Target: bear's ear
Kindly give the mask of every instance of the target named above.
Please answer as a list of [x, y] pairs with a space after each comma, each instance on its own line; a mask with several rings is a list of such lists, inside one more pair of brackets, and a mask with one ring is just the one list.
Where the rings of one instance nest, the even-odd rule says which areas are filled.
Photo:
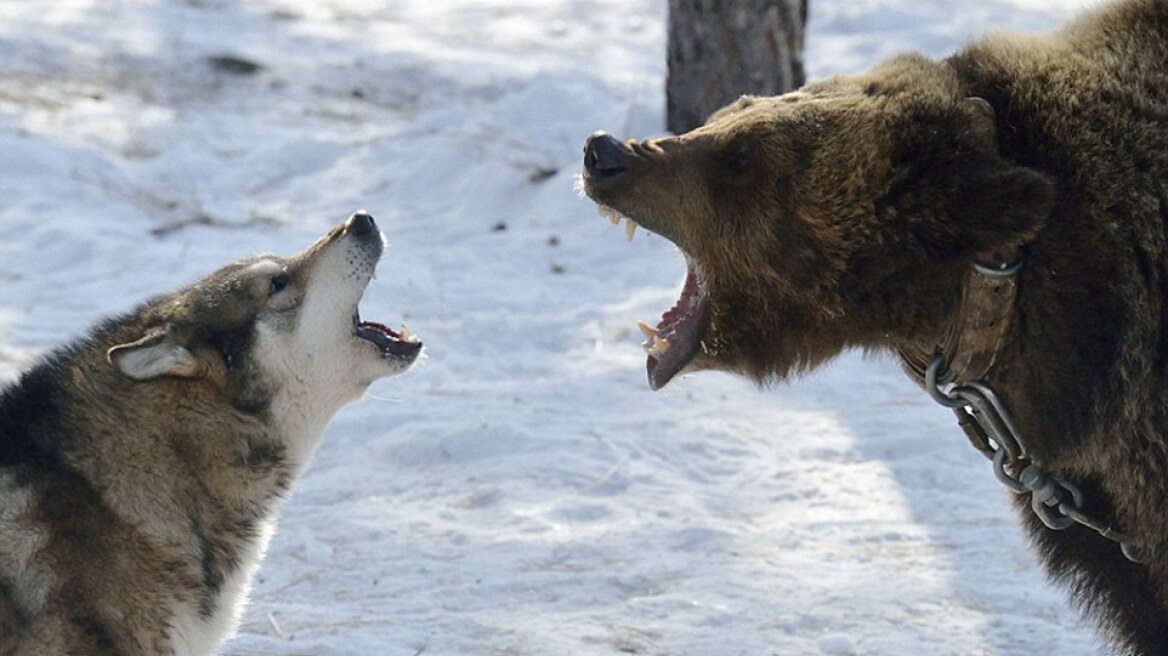
[[969, 131], [980, 144], [992, 145], [993, 149], [996, 153], [997, 135], [996, 114], [994, 109], [990, 103], [981, 97], [971, 96], [962, 100], [959, 105], [959, 109], [968, 127]]
[[987, 167], [963, 180], [962, 197], [957, 210], [967, 223], [966, 229], [977, 236], [983, 247], [993, 247], [1027, 241], [1040, 231], [1053, 210], [1056, 193], [1054, 184], [1045, 176], [1033, 169], [1006, 164], [998, 167]]
[[182, 344], [173, 329], [168, 328], [160, 328], [151, 331], [136, 341], [114, 346], [107, 351], [107, 359], [126, 377], [136, 381], [143, 382], [166, 376], [189, 378], [199, 377], [207, 373], [207, 365]]
[[957, 211], [970, 223], [965, 228], [980, 236], [979, 241], [988, 246], [995, 246], [1010, 242], [1026, 241], [1040, 230], [1052, 211], [1055, 197], [1055, 187], [1049, 179], [1035, 170], [1015, 165], [999, 156], [996, 111], [983, 97], [969, 96], [960, 101], [958, 108], [965, 128], [964, 143], [971, 146], [961, 178]]

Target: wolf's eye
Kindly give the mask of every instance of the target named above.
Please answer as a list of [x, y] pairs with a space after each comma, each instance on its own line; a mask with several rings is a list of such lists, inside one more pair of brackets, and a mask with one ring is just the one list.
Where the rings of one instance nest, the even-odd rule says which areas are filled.
[[282, 274], [274, 277], [270, 280], [268, 291], [268, 296], [270, 297], [275, 295], [287, 287], [289, 280], [287, 275]]

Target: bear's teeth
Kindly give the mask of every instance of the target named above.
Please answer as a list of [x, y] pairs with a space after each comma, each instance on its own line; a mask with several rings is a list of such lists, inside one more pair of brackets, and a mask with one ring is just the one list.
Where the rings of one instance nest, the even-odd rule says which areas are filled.
[[638, 328], [646, 338], [651, 340], [657, 337], [657, 330], [652, 327], [644, 321], [638, 321], [637, 324]]
[[648, 354], [658, 357], [663, 356], [668, 350], [671, 345], [667, 339], [656, 337], [653, 340], [652, 345], [648, 350]]
[[646, 334], [647, 340], [641, 344], [641, 349], [644, 349], [647, 354], [655, 357], [659, 357], [663, 356], [672, 344], [664, 337], [660, 337], [656, 334], [650, 335]]
[[602, 205], [597, 205], [597, 209], [600, 216], [609, 220], [614, 226], [619, 224], [622, 217], [622, 215], [613, 208]]
[[637, 224], [630, 219], [627, 219], [625, 230], [626, 239], [630, 242], [633, 240], [634, 234], [637, 227]]

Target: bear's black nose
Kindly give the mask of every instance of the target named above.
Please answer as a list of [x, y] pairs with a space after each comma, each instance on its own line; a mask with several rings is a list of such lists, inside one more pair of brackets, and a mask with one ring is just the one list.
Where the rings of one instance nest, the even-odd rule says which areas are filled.
[[593, 177], [612, 177], [625, 173], [627, 169], [627, 162], [630, 152], [622, 143], [603, 131], [592, 134], [587, 140], [584, 151], [584, 164], [587, 175]]
[[352, 215], [346, 223], [346, 232], [358, 236], [366, 235], [374, 231], [376, 225], [373, 217], [363, 210], [360, 210]]

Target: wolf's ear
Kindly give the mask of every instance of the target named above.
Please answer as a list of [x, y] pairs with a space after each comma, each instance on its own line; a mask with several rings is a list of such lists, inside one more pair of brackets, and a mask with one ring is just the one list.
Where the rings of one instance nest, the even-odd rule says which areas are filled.
[[173, 332], [166, 329], [157, 329], [136, 341], [115, 346], [107, 350], [107, 359], [125, 376], [136, 381], [148, 381], [164, 376], [173, 376], [185, 378], [197, 377], [206, 373], [207, 365], [184, 346], [178, 343]]

